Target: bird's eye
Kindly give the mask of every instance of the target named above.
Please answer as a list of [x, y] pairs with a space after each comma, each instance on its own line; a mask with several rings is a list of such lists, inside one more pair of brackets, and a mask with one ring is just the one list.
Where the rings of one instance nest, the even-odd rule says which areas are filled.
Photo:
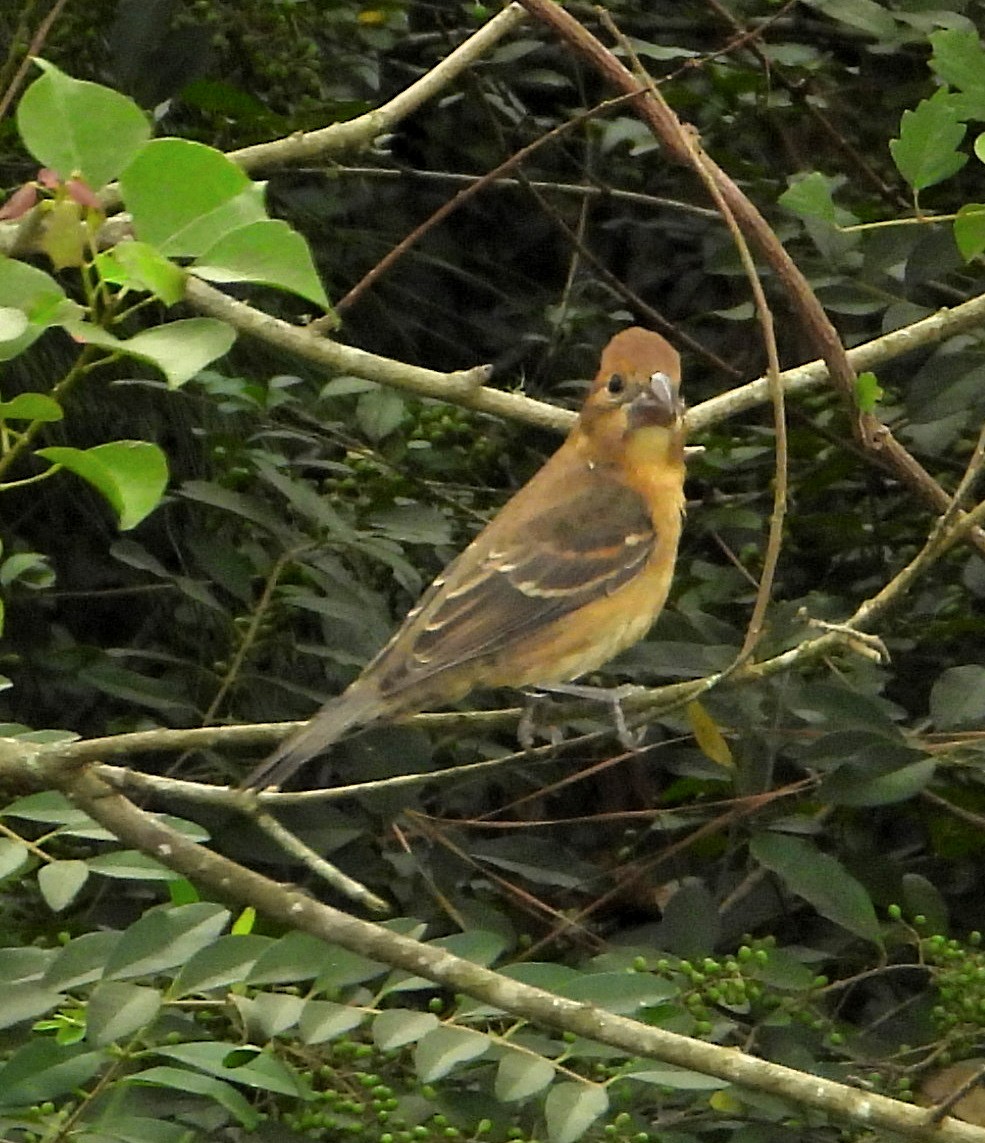
[[609, 394], [616, 396], [620, 395], [625, 390], [625, 380], [622, 375], [618, 373], [614, 373], [608, 380], [607, 387]]

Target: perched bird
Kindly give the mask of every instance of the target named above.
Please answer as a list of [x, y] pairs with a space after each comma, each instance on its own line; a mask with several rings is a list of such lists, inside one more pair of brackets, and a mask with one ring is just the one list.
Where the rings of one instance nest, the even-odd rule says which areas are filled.
[[341, 695], [328, 701], [306, 725], [285, 740], [244, 782], [250, 789], [282, 784], [310, 759], [353, 729], [456, 701], [476, 687], [559, 685], [595, 669], [644, 636], [664, 604], [673, 573], [683, 515], [684, 450], [683, 405], [679, 396], [680, 358], [659, 334], [635, 327], [623, 330], [608, 343], [576, 425], [560, 448], [427, 589], [390, 641]]

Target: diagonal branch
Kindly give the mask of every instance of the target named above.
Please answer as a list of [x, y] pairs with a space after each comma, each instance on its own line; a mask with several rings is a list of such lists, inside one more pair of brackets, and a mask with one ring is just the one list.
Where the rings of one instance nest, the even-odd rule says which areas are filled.
[[352, 951], [415, 974], [536, 1023], [586, 1037], [630, 1054], [652, 1057], [762, 1091], [871, 1130], [882, 1127], [910, 1138], [947, 1143], [985, 1143], [985, 1130], [951, 1119], [933, 1122], [924, 1109], [763, 1060], [729, 1048], [679, 1035], [529, 986], [462, 959], [441, 948], [425, 945], [369, 922], [354, 918], [264, 877], [198, 845], [139, 808], [102, 781], [91, 768], [80, 772], [66, 769], [52, 751], [44, 768], [47, 785], [58, 787], [79, 807], [128, 845], [132, 845], [224, 899], [256, 907], [272, 919]]

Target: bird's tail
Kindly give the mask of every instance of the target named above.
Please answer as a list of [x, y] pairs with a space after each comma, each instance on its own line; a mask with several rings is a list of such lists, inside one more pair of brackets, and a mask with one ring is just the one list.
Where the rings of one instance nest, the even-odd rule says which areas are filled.
[[262, 789], [283, 784], [309, 760], [325, 750], [349, 731], [373, 722], [385, 712], [385, 705], [373, 688], [355, 685], [323, 706], [308, 723], [287, 738], [257, 767], [243, 780], [242, 787], [249, 789]]

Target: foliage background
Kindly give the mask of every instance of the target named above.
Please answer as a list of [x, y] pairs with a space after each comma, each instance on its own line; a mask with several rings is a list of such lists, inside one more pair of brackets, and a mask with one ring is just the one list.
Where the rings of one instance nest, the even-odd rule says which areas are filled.
[[[980, 733], [985, 715], [981, 555], [957, 546], [880, 628], [891, 662], [847, 656], [777, 680], [709, 693], [703, 707], [731, 746], [726, 765], [679, 711], [652, 725], [644, 751], [629, 757], [610, 741], [568, 747], [552, 762], [287, 816], [299, 835], [436, 934], [492, 928], [508, 960], [525, 950], [558, 966], [645, 966], [670, 984], [662, 1002], [638, 1000], [656, 1022], [905, 1095], [930, 1065], [968, 1054], [980, 1034], [975, 947], [929, 942], [983, 928]], [[3, 719], [97, 736], [126, 730], [301, 718], [355, 675], [426, 582], [555, 446], [547, 434], [314, 370], [243, 339], [228, 357], [176, 394], [131, 366], [77, 391], [71, 411], [72, 444], [132, 436], [161, 444], [174, 473], [168, 502], [136, 531], [120, 536], [101, 502], [79, 483], [51, 482], [4, 492], [4, 552], [41, 555], [6, 586]], [[572, 406], [602, 344], [621, 325], [664, 318], [684, 352], [691, 405], [763, 372], [765, 362], [735, 250], [692, 176], [668, 164], [640, 122], [618, 108], [568, 129], [427, 233], [376, 283], [340, 305], [342, 339], [378, 353], [444, 370], [493, 361], [498, 384]], [[982, 292], [980, 259], [962, 260], [948, 223], [904, 225], [848, 234], [779, 200], [804, 175], [822, 176], [846, 222], [914, 218], [913, 196], [889, 152], [902, 118], [941, 83], [928, 64], [930, 33], [981, 28], [980, 3], [646, 3], [608, 4], [674, 107], [770, 220], [851, 346]], [[41, 53], [72, 74], [129, 91], [169, 133], [227, 150], [355, 115], [383, 102], [429, 68], [489, 14], [478, 4], [104, 3], [60, 11]], [[530, 24], [483, 59], [454, 89], [346, 164], [269, 171], [268, 203], [307, 237], [334, 302], [458, 188], [606, 96], [597, 78]], [[838, 398], [823, 390], [790, 403], [790, 511], [764, 653], [803, 636], [802, 617], [842, 620], [920, 548], [933, 522], [928, 510], [855, 446]], [[774, 469], [769, 418], [754, 411], [709, 429], [688, 477], [689, 516], [671, 603], [652, 635], [604, 676], [650, 684], [697, 677], [728, 663], [740, 647], [761, 564]], [[918, 351], [880, 370], [881, 415], [947, 489], [961, 476], [981, 425], [983, 344], [976, 331]], [[40, 948], [137, 923], [162, 890], [157, 880], [92, 878], [54, 920], [39, 882], [18, 871], [0, 902], [6, 945]], [[670, 1131], [661, 1137], [803, 1138], [804, 1124], [783, 1107], [663, 1087], [655, 1102], [630, 1094], [620, 1133]], [[449, 767], [511, 750], [511, 729], [435, 735], [394, 726], [348, 742], [309, 774], [312, 783]], [[222, 812], [197, 816], [223, 851], [298, 877], [268, 840]], [[55, 333], [4, 370], [4, 399], [65, 371], [72, 351]], [[919, 210], [944, 216], [981, 197], [981, 163], [974, 158], [920, 195]], [[225, 781], [252, 761], [227, 750], [158, 759], [161, 772]], [[469, 1072], [458, 1087], [413, 1096], [477, 1131], [482, 1077]], [[776, 281], [765, 275], [784, 365], [812, 355]], [[0, 181], [11, 189], [35, 174], [8, 114], [1, 127]], [[106, 846], [63, 825], [40, 845], [48, 860], [89, 861]], [[274, 1026], [215, 1002], [211, 1032], [261, 1040]], [[0, 14], [9, 82], [38, 13]], [[300, 319], [305, 302], [253, 288], [243, 295], [272, 314]], [[286, 1118], [267, 1077], [268, 1112], [295, 1131], [326, 1127]], [[516, 1131], [542, 1131], [536, 1110], [517, 1114]], [[332, 1000], [353, 1000], [349, 982], [321, 989]], [[7, 819], [30, 836], [41, 828], [30, 814]], [[290, 1044], [289, 1063], [312, 1066], [310, 1053]], [[569, 733], [603, 724], [595, 714], [572, 722]], [[499, 696], [477, 696], [465, 708], [502, 705]], [[909, 930], [891, 908], [928, 922]]]

